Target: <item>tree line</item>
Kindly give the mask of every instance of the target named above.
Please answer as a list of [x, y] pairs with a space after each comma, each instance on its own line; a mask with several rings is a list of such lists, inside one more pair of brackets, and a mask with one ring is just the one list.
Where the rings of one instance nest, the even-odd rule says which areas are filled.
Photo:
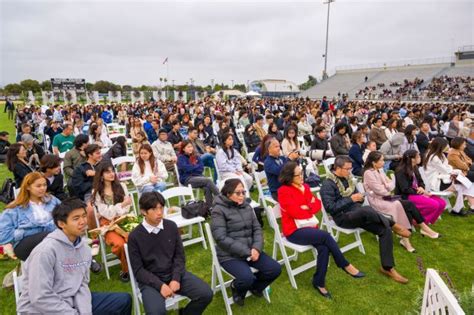
[[[155, 91], [159, 90], [178, 91], [188, 91], [192, 90], [201, 92], [206, 91], [212, 93], [218, 91], [232, 89], [224, 83], [204, 86], [198, 86], [186, 84], [184, 85], [168, 85], [165, 78], [165, 80], [159, 80], [167, 85], [165, 85], [160, 87], [156, 86], [140, 85], [142, 86], [122, 85], [116, 84], [112, 82], [104, 80], [100, 80], [94, 83], [86, 82], [86, 90], [91, 91], [97, 91], [100, 93], [108, 93], [108, 91], [119, 91], [123, 92], [138, 91]], [[27, 79], [17, 83], [11, 83], [6, 85], [2, 88], [0, 88], [0, 93], [8, 95], [17, 95], [31, 91], [35, 93], [43, 91], [51, 91], [52, 89], [51, 81], [47, 80], [40, 82], [33, 79]], [[317, 84], [317, 79], [310, 75], [307, 81], [299, 85], [300, 90], [305, 90]], [[246, 92], [247, 88], [245, 84], [236, 84], [231, 88], [239, 91]]]

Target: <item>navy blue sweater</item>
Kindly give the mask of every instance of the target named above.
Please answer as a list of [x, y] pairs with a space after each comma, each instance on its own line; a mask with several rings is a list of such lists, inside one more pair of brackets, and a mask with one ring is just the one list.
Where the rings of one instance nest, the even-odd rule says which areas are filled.
[[199, 157], [196, 164], [192, 164], [189, 159], [189, 156], [188, 156], [184, 154], [180, 154], [178, 157], [177, 163], [179, 174], [181, 184], [186, 185], [186, 181], [190, 178], [188, 177], [197, 176], [202, 176], [204, 168], [204, 166], [202, 162]]
[[362, 170], [364, 162], [363, 159], [363, 151], [361, 146], [357, 144], [353, 144], [349, 151], [349, 156], [352, 160], [353, 164], [352, 163], [353, 168], [352, 173], [356, 176], [362, 176]]
[[266, 158], [264, 164], [264, 169], [267, 177], [268, 183], [269, 188], [271, 193], [277, 192], [281, 185], [278, 179], [280, 173], [284, 165], [288, 160], [288, 158], [283, 156], [276, 158], [269, 155]]

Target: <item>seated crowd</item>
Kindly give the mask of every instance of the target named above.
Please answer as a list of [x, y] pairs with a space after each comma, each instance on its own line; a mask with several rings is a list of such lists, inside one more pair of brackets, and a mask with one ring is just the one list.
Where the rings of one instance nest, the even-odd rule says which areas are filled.
[[[378, 103], [339, 101], [336, 105], [324, 99], [320, 101], [297, 99], [234, 100], [220, 103], [209, 99], [189, 103], [161, 101], [142, 104], [128, 104], [52, 106], [44, 112], [34, 108], [18, 109], [17, 118], [18, 143], [9, 144], [8, 133], [0, 132], [0, 148], [18, 190], [16, 197], [0, 215], [0, 244], [13, 247], [14, 254], [23, 262], [22, 294], [17, 306], [20, 313], [62, 313], [131, 314], [132, 298], [126, 293], [96, 293], [89, 290], [90, 272], [100, 270], [87, 245], [86, 230], [98, 228], [108, 246], [120, 261], [119, 280], [129, 282], [131, 270], [141, 292], [145, 312], [152, 314], [166, 314], [166, 299], [178, 295], [187, 297], [189, 301], [180, 314], [201, 314], [212, 301], [213, 293], [209, 284], [186, 269], [186, 257], [180, 230], [174, 221], [165, 215], [167, 204], [162, 193], [172, 186], [189, 186], [203, 189], [204, 203], [211, 213], [210, 224], [219, 263], [234, 279], [231, 284], [233, 302], [243, 307], [248, 292], [260, 298], [282, 271], [280, 264], [264, 252], [264, 230], [248, 196], [260, 186], [256, 173], [265, 175], [269, 188], [257, 200], [267, 199], [281, 208], [281, 232], [290, 243], [313, 246], [319, 255], [311, 284], [323, 298], [332, 299], [326, 280], [330, 255], [337, 266], [353, 278], [363, 278], [366, 274], [349, 262], [330, 233], [321, 229], [316, 214], [325, 211], [338, 227], [349, 229], [363, 229], [377, 236], [380, 255], [380, 272], [399, 283], [406, 284], [409, 280], [396, 271], [393, 249], [394, 233], [408, 253], [416, 252], [411, 236], [415, 226], [428, 239], [440, 239], [435, 224], [448, 205], [439, 193], [452, 194], [456, 200], [449, 213], [460, 218], [474, 213], [474, 127], [471, 119], [474, 108], [463, 105]], [[108, 228], [115, 219], [127, 214], [142, 217], [141, 222], [129, 233], [120, 233]], [[319, 176], [319, 168], [332, 157], [332, 168]], [[125, 243], [128, 247], [130, 266], [127, 262]]]
[[433, 77], [427, 85], [423, 86], [424, 80], [417, 78], [410, 80], [405, 79], [403, 82], [393, 82], [389, 84], [389, 88], [386, 88], [384, 83], [377, 83], [377, 86], [366, 86], [355, 93], [355, 98], [360, 99], [398, 99], [423, 100], [446, 101], [472, 101], [474, 98], [474, 90], [472, 87], [472, 76], [452, 76], [444, 75], [439, 77]]

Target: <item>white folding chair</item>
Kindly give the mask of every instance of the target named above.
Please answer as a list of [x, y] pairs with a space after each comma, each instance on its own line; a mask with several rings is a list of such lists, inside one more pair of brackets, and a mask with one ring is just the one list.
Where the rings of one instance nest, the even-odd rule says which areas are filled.
[[[219, 182], [221, 180], [222, 180], [221, 174], [220, 174], [216, 159], [214, 157], [213, 161], [214, 167], [216, 171], [216, 175], [217, 177], [216, 181]], [[212, 173], [212, 168], [211, 171]]]
[[[120, 264], [120, 261], [116, 255], [112, 253], [107, 253], [107, 246], [103, 235], [99, 234], [98, 237], [99, 237], [99, 241], [100, 251], [102, 263], [104, 266], [106, 274], [107, 279], [110, 280], [110, 276], [109, 267], [111, 267]], [[95, 205], [93, 208], [95, 221], [96, 221], [96, 226], [100, 228], [99, 215], [97, 212]]]
[[[180, 179], [179, 172], [177, 164], [174, 164], [174, 167], [177, 181], [179, 186], [181, 187], [185, 187], [182, 183], [181, 185]], [[201, 200], [200, 189], [198, 188], [194, 189], [193, 187], [193, 189], [196, 193], [196, 198], [197, 200]]]
[[324, 160], [322, 162], [323, 165], [325, 170], [325, 174], [323, 175], [319, 175], [322, 177], [326, 177], [331, 171], [331, 169], [335, 161], [335, 157], [331, 157]]
[[428, 268], [427, 271], [422, 304], [421, 315], [446, 314], [465, 315], [465, 313], [459, 304], [456, 298], [452, 293], [438, 274], [434, 269]]
[[266, 175], [264, 171], [258, 172], [252, 167], [252, 170], [256, 184], [259, 195], [259, 201], [262, 205], [266, 211], [268, 207], [267, 202], [273, 205], [277, 204], [277, 201], [273, 199], [267, 185], [267, 179]]
[[308, 150], [309, 149], [306, 143], [306, 141], [304, 137], [303, 136], [299, 136], [298, 135], [297, 140], [299, 143], [300, 144], [300, 148], [304, 150]]
[[[297, 289], [295, 277], [298, 274], [315, 267], [317, 262], [317, 251], [312, 245], [299, 245], [291, 242], [284, 237], [280, 231], [280, 228], [277, 219], [281, 218], [280, 204], [276, 204], [273, 208], [267, 209], [266, 213], [270, 225], [274, 231], [273, 251], [272, 256], [276, 261], [278, 254], [278, 249], [283, 257], [278, 262], [285, 265], [290, 282], [293, 288]], [[291, 261], [297, 261], [299, 253], [303, 253], [308, 251], [311, 251], [314, 257], [313, 260], [293, 269], [291, 265]], [[293, 251], [293, 254], [289, 255], [286, 250], [287, 248]]]
[[[338, 226], [334, 221], [327, 213], [325, 210], [323, 203], [321, 209], [322, 217], [321, 228], [325, 227], [326, 229], [337, 242], [340, 234], [341, 233], [348, 235], [354, 234], [355, 241], [341, 248], [340, 249], [343, 253], [357, 247], [361, 253], [365, 254], [365, 249], [362, 242], [360, 235], [364, 230], [360, 228], [352, 229], [343, 228]], [[318, 198], [322, 200], [318, 192]]]
[[[204, 218], [199, 216], [193, 218], [187, 219], [182, 216], [180, 207], [174, 207], [178, 209], [178, 212], [174, 213], [168, 213], [169, 209], [171, 205], [170, 199], [178, 197], [180, 204], [184, 204], [188, 196], [188, 201], [195, 200], [192, 188], [190, 185], [187, 187], [174, 187], [161, 192], [166, 202], [166, 206], [165, 210], [164, 217], [171, 220], [177, 224], [178, 228], [188, 227], [188, 233], [182, 236], [185, 241], [183, 241], [183, 246], [187, 246], [192, 244], [201, 242], [204, 248], [207, 249], [207, 246], [203, 231], [202, 224], [205, 220]], [[193, 238], [193, 225], [198, 225], [199, 235], [200, 236]]]
[[253, 161], [253, 157], [255, 154], [255, 152], [250, 152], [252, 153], [248, 153], [247, 156], [247, 161], [250, 163], [254, 162]]
[[49, 135], [45, 134], [43, 139], [44, 151], [46, 152], [50, 152], [49, 149], [49, 147], [51, 143], [51, 137], [50, 139]]
[[[215, 242], [213, 238], [210, 226], [208, 223], [205, 223], [205, 227], [207, 236], [209, 243], [212, 255], [212, 265], [211, 288], [215, 294], [219, 289], [221, 292], [223, 297], [226, 310], [228, 315], [232, 315], [232, 311], [231, 306], [234, 303], [233, 298], [228, 296], [226, 288], [230, 286], [234, 278], [223, 268], [221, 266], [218, 260]], [[263, 294], [266, 300], [270, 303], [270, 298], [268, 292], [268, 287], [264, 290]], [[227, 274], [231, 279], [225, 282], [223, 273]], [[252, 272], [257, 273], [257, 269], [251, 268]], [[250, 296], [252, 294], [248, 291], [246, 297]]]
[[[135, 315], [142, 315], [140, 306], [143, 302], [141, 292], [139, 288], [138, 283], [134, 275], [132, 267], [130, 262], [130, 258], [128, 250], [128, 244], [125, 244], [124, 247], [129, 273], [130, 281], [132, 289], [132, 295], [134, 306], [134, 311]], [[188, 298], [180, 295], [175, 295], [174, 297], [166, 299], [166, 310], [179, 310], [179, 302], [182, 301], [188, 300]]]
[[452, 205], [449, 198], [454, 195], [454, 193], [449, 191], [435, 191], [431, 189], [433, 188], [429, 186], [429, 182], [426, 177], [425, 171], [424, 171], [423, 167], [419, 167], [418, 169], [421, 177], [425, 185], [425, 189], [431, 193], [432, 195], [437, 196], [441, 198], [446, 201], [446, 208], [450, 213], [452, 210]]
[[119, 126], [119, 124], [117, 123], [110, 123], [106, 125], [107, 127], [107, 131], [109, 132], [113, 131], [117, 131]]
[[22, 288], [22, 281], [23, 275], [19, 276], [18, 277], [17, 271], [14, 271], [13, 274], [14, 293], [15, 297], [15, 301], [17, 310], [17, 314], [20, 315], [20, 314], [18, 311], [18, 307], [19, 299], [21, 294]]
[[138, 213], [134, 195], [136, 194], [138, 200], [139, 196], [138, 190], [132, 180], [131, 170], [127, 170], [127, 173], [120, 172], [119, 166], [125, 163], [129, 165], [136, 163], [136, 158], [132, 156], [124, 156], [120, 157], [111, 159], [112, 164], [114, 167], [117, 174], [121, 174], [120, 181], [126, 184], [128, 191], [132, 198], [132, 206], [136, 216]]
[[14, 198], [16, 199], [17, 198], [20, 191], [20, 188], [14, 188]]

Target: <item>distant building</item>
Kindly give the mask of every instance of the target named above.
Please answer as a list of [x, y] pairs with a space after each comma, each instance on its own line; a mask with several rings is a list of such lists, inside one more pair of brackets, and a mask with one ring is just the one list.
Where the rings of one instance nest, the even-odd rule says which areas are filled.
[[266, 79], [264, 80], [258, 80], [250, 82], [250, 90], [259, 93], [264, 97], [284, 97], [289, 96], [293, 97], [297, 95], [300, 91], [297, 85], [290, 81], [282, 80], [278, 80]]

